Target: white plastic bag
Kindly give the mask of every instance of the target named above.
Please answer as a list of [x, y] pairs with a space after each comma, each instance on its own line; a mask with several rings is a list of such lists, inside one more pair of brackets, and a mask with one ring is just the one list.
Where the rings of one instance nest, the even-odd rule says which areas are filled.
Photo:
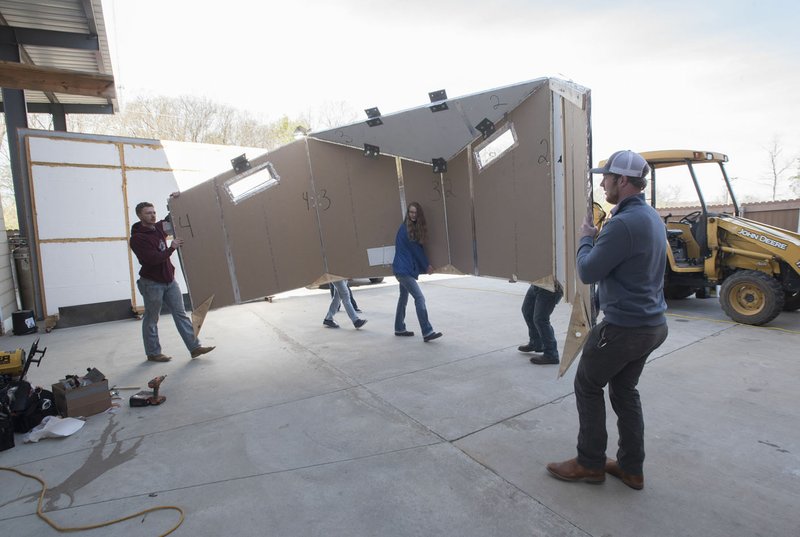
[[61, 418], [57, 416], [45, 416], [41, 423], [23, 436], [23, 443], [34, 443], [43, 438], [58, 438], [70, 436], [82, 428], [85, 422], [81, 420], [73, 418]]

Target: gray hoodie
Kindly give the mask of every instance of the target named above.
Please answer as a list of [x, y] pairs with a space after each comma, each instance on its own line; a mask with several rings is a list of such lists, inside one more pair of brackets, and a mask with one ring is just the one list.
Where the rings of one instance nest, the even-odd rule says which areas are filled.
[[667, 307], [663, 294], [663, 285], [666, 262], [666, 236], [665, 225], [655, 210], [647, 204], [643, 193], [623, 199], [612, 212], [613, 216], [603, 227], [595, 242], [591, 237], [581, 237], [577, 255], [577, 270], [582, 281], [587, 284], [597, 283], [600, 306], [608, 323], [624, 327], [656, 326], [667, 322], [664, 313]]

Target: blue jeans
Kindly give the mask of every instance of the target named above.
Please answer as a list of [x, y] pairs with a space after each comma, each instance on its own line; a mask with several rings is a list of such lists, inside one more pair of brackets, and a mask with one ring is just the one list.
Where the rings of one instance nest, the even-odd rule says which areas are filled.
[[[352, 290], [348, 280], [347, 287], [349, 292], [350, 290], [350, 301], [354, 309], [357, 310], [359, 309], [356, 301], [352, 292]], [[336, 293], [335, 286], [330, 284], [329, 288], [332, 299]]]
[[344, 305], [345, 311], [352, 321], [354, 322], [359, 319], [351, 301], [350, 289], [349, 291], [346, 280], [341, 280], [332, 282], [332, 286], [335, 291], [327, 314], [325, 318], [327, 320], [333, 320], [333, 317], [338, 310], [340, 303]]
[[545, 289], [531, 285], [527, 292], [522, 305], [522, 314], [528, 327], [529, 337], [529, 343], [538, 352], [542, 352], [545, 356], [559, 357], [558, 349], [553, 327], [550, 322], [550, 317], [555, 307], [564, 295], [560, 287], [555, 292], [551, 292]]
[[425, 298], [417, 282], [413, 277], [406, 275], [394, 275], [399, 283], [400, 294], [398, 300], [395, 321], [395, 332], [402, 332], [406, 330], [405, 319], [406, 308], [409, 294], [414, 297], [416, 312], [423, 336], [427, 336], [433, 333], [434, 331], [428, 319]]
[[177, 329], [187, 348], [191, 351], [200, 346], [200, 342], [195, 335], [191, 319], [185, 312], [182, 293], [178, 284], [174, 281], [168, 284], [157, 282], [141, 277], [137, 282], [138, 288], [144, 299], [144, 313], [142, 321], [142, 331], [145, 350], [148, 356], [158, 355], [162, 352], [159, 340], [157, 324], [162, 307], [164, 303], [171, 313]]
[[622, 327], [602, 321], [591, 330], [586, 340], [574, 382], [575, 394], [580, 426], [578, 438], [578, 463], [589, 469], [603, 470], [606, 459], [607, 437], [604, 393], [603, 389], [608, 383], [610, 400], [616, 416], [619, 436], [617, 455], [618, 464], [623, 471], [636, 475], [643, 475], [644, 445], [644, 424], [639, 393], [636, 387], [648, 356], [665, 341], [668, 333], [667, 325], [635, 327]]

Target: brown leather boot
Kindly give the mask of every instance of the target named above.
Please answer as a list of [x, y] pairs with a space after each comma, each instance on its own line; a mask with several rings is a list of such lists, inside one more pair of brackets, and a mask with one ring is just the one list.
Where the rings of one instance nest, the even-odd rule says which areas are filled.
[[578, 463], [576, 458], [559, 463], [551, 463], [547, 464], [547, 469], [550, 474], [559, 479], [573, 482], [578, 481], [582, 481], [593, 484], [599, 484], [605, 481], [605, 472], [602, 470], [595, 470], [586, 468]]
[[198, 346], [197, 348], [193, 349], [190, 353], [193, 359], [210, 352], [214, 350], [216, 346]]
[[605, 468], [605, 472], [620, 479], [627, 486], [636, 490], [642, 490], [644, 486], [644, 480], [643, 475], [630, 474], [622, 470], [619, 466], [617, 461], [609, 458], [606, 462]]

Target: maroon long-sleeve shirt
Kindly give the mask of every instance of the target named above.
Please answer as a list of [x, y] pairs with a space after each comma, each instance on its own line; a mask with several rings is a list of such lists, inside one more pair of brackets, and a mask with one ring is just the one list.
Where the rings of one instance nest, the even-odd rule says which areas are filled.
[[172, 283], [175, 269], [169, 258], [174, 251], [167, 243], [167, 236], [163, 228], [164, 220], [156, 222], [154, 229], [146, 228], [140, 221], [132, 225], [131, 232], [130, 246], [141, 264], [140, 276], [150, 280], [162, 283]]

